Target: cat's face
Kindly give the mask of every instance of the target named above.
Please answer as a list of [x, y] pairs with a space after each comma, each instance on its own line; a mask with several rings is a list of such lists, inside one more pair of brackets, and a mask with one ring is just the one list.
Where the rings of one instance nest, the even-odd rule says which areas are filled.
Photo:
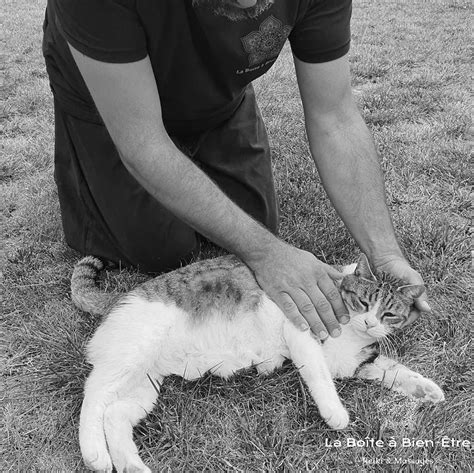
[[383, 338], [394, 331], [404, 327], [408, 319], [414, 300], [422, 294], [425, 288], [420, 285], [406, 285], [392, 277], [382, 274], [374, 275], [371, 270], [367, 258], [361, 254], [354, 274], [345, 276], [340, 287], [343, 299], [351, 314], [351, 325], [359, 332], [376, 339]]

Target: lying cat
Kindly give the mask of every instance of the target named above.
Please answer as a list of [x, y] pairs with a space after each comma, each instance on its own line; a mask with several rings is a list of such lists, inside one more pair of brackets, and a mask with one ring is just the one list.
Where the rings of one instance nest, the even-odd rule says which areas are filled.
[[94, 368], [87, 379], [80, 419], [80, 445], [85, 465], [94, 470], [112, 471], [112, 463], [118, 471], [150, 471], [140, 459], [132, 437], [132, 429], [153, 407], [158, 395], [160, 385], [166, 376], [173, 374], [192, 380], [207, 372], [226, 378], [243, 368], [255, 366], [259, 373], [270, 373], [288, 358], [297, 366], [325, 422], [333, 429], [343, 429], [348, 425], [349, 417], [338, 396], [332, 378], [356, 377], [380, 381], [387, 387], [403, 394], [427, 401], [438, 402], [444, 399], [443, 392], [434, 382], [390, 359], [379, 355], [377, 341], [405, 324], [414, 298], [420, 297], [424, 286], [404, 286], [383, 274], [372, 275], [366, 256], [362, 255], [358, 263], [344, 268], [345, 276], [340, 285], [341, 294], [350, 312], [350, 322], [342, 328], [341, 337], [327, 339], [323, 344], [308, 332], [295, 328], [278, 307], [262, 291], [249, 269], [235, 257], [227, 256], [198, 262], [150, 280], [124, 295], [102, 293], [96, 285], [95, 278], [103, 265], [98, 259], [88, 256], [77, 263], [71, 281], [73, 302], [83, 310], [97, 314], [108, 314], [87, 345], [87, 357]]

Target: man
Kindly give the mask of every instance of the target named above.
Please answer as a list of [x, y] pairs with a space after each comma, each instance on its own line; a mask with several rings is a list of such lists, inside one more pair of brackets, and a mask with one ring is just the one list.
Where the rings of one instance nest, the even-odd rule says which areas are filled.
[[[154, 272], [172, 268], [197, 248], [196, 232], [239, 256], [254, 272], [260, 285], [294, 323], [304, 329], [310, 328], [322, 339], [340, 334], [339, 322], [347, 322], [347, 311], [334, 283], [342, 275], [310, 254], [287, 244], [276, 237], [278, 218], [267, 138], [250, 82], [270, 68], [288, 37], [292, 48], [311, 151], [329, 197], [347, 227], [373, 265], [413, 284], [422, 284], [421, 276], [408, 265], [397, 243], [386, 204], [380, 169], [372, 139], [356, 108], [351, 93], [347, 53], [349, 48], [351, 0], [49, 0], [44, 29], [44, 53], [55, 101], [55, 173], [67, 243], [80, 251]], [[425, 296], [417, 301], [417, 310], [430, 310]]]

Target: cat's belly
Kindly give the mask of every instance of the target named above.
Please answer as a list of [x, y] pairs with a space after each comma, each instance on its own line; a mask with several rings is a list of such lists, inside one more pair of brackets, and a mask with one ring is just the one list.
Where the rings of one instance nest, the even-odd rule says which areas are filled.
[[[200, 378], [205, 372], [211, 372], [218, 376], [227, 378], [239, 370], [255, 366], [259, 372], [268, 373], [280, 366], [289, 355], [282, 333], [284, 320], [283, 316], [273, 303], [267, 299], [256, 312], [247, 312], [236, 314], [231, 320], [217, 313], [211, 314], [203, 321], [191, 321], [187, 318], [183, 319], [182, 323], [176, 323], [167, 340], [165, 349], [167, 356], [166, 370], [171, 374], [178, 375], [190, 380]], [[159, 356], [162, 361], [164, 356]]]
[[229, 378], [240, 370], [249, 368], [255, 366], [260, 373], [269, 373], [280, 367], [285, 359], [285, 356], [272, 354], [270, 358], [261, 353], [249, 351], [245, 352], [220, 352], [208, 353], [204, 355], [192, 353], [186, 353], [183, 359], [183, 362], [175, 366], [170, 374], [176, 374], [188, 380], [194, 380], [199, 378], [208, 372], [223, 378]]
[[187, 313], [173, 304], [167, 304], [157, 301], [152, 302], [131, 297], [113, 311], [100, 326], [88, 344], [87, 353], [88, 361], [95, 366], [119, 366], [124, 370], [140, 370], [159, 379], [171, 374], [182, 376], [187, 379], [197, 379], [209, 371], [221, 377], [229, 377], [237, 371], [255, 365], [260, 372], [270, 372], [281, 365], [289, 353], [283, 337], [283, 324], [288, 322], [282, 313], [273, 302], [266, 297], [255, 311], [235, 313], [231, 318], [216, 312], [198, 320], [194, 319]]

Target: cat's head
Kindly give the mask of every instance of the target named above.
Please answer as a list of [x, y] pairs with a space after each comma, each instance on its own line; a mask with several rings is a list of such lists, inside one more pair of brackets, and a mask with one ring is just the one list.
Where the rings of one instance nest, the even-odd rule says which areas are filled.
[[350, 311], [351, 325], [359, 332], [374, 338], [382, 338], [396, 330], [403, 328], [406, 324], [415, 299], [421, 296], [425, 289], [423, 285], [408, 285], [390, 275], [383, 273], [373, 274], [366, 256], [361, 254], [354, 273], [345, 276], [342, 281], [340, 287], [343, 300]]

